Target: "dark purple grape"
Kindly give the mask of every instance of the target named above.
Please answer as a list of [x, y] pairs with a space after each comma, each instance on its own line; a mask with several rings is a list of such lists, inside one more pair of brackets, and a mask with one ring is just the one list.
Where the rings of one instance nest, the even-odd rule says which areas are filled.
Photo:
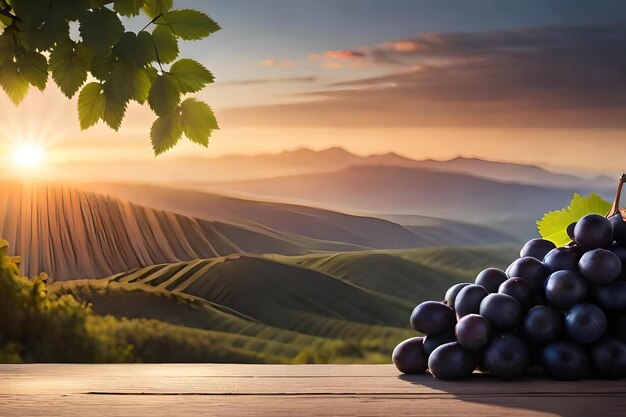
[[594, 370], [602, 377], [607, 378], [622, 378], [626, 377], [626, 343], [618, 339], [611, 337], [605, 337], [596, 343], [591, 350], [591, 357]]
[[489, 293], [485, 288], [479, 285], [472, 284], [465, 287], [458, 294], [455, 301], [455, 309], [457, 318], [459, 319], [469, 314], [477, 314], [479, 311], [480, 303]]
[[626, 313], [620, 314], [613, 314], [611, 322], [611, 334], [615, 337], [625, 342], [626, 342]]
[[620, 260], [622, 264], [622, 268], [621, 275], [622, 277], [626, 277], [626, 247], [616, 243], [615, 243], [609, 247], [609, 250], [617, 255]]
[[534, 344], [543, 345], [557, 340], [563, 333], [563, 316], [559, 311], [547, 306], [535, 306], [529, 311], [524, 320], [523, 327], [523, 332], [525, 337]]
[[566, 232], [569, 238], [573, 241], [575, 241], [574, 231], [576, 226], [577, 222], [572, 222], [574, 223], [570, 223], [566, 229]]
[[471, 351], [464, 348], [454, 341], [440, 346], [433, 351], [428, 360], [428, 367], [430, 371], [436, 378], [444, 380], [461, 380], [469, 378], [476, 368], [477, 364], [475, 354]]
[[499, 286], [499, 293], [509, 295], [513, 297], [519, 302], [522, 307], [528, 308], [534, 304], [535, 296], [537, 293], [537, 289], [527, 281], [521, 278], [510, 278]]
[[613, 229], [609, 220], [602, 216], [597, 214], [589, 214], [580, 219], [577, 223], [574, 230], [575, 242], [582, 247], [585, 251], [601, 248], [608, 248], [613, 242]]
[[622, 267], [621, 261], [615, 253], [605, 249], [596, 249], [585, 253], [581, 258], [579, 262], [579, 268], [584, 277], [594, 284], [603, 285], [611, 282], [618, 278], [621, 273]]
[[526, 243], [523, 247], [520, 252], [520, 258], [529, 256], [541, 261], [543, 260], [547, 253], [556, 248], [556, 246], [550, 241], [543, 239], [539, 238], [535, 238]]
[[465, 286], [470, 285], [472, 284], [470, 283], [460, 283], [454, 285], [447, 290], [444, 299], [445, 304], [449, 306], [454, 309], [455, 301], [458, 294]]
[[491, 374], [499, 378], [511, 380], [521, 378], [526, 372], [530, 364], [530, 356], [528, 348], [520, 338], [510, 333], [503, 333], [505, 334], [496, 335], [485, 350], [483, 358], [483, 365]]
[[501, 284], [508, 279], [508, 277], [505, 272], [500, 269], [496, 268], [487, 268], [478, 274], [474, 284], [482, 286], [490, 293], [494, 293], [498, 292], [498, 289]]
[[588, 285], [587, 281], [579, 272], [563, 270], [554, 273], [549, 276], [546, 282], [545, 292], [547, 300], [553, 305], [561, 309], [568, 309], [577, 304], [581, 303], [587, 298], [588, 292]]
[[455, 328], [456, 339], [460, 345], [468, 349], [475, 350], [483, 349], [489, 342], [491, 335], [491, 325], [487, 319], [477, 314], [469, 314], [459, 320]]
[[620, 244], [626, 246], [626, 222], [620, 213], [616, 215], [612, 216], [609, 220], [611, 224], [613, 232], [613, 239]]
[[426, 336], [423, 341], [425, 353], [428, 358], [436, 348], [444, 344], [452, 342], [456, 342], [455, 332], [453, 330], [441, 334]]
[[545, 293], [541, 293], [536, 295], [534, 301], [534, 305], [541, 306], [548, 306], [549, 304], [545, 295]]
[[393, 351], [392, 356], [392, 361], [400, 372], [407, 374], [415, 374], [424, 373], [428, 367], [427, 358], [423, 345], [424, 337], [415, 337], [406, 340], [398, 344]]
[[488, 319], [494, 330], [505, 331], [512, 330], [520, 323], [522, 316], [522, 308], [520, 304], [515, 298], [505, 294], [494, 293], [489, 295], [482, 300], [479, 311], [480, 315]]
[[569, 338], [579, 343], [586, 344], [590, 344], [600, 339], [606, 333], [607, 327], [607, 319], [603, 311], [595, 305], [591, 304], [578, 304], [571, 308], [565, 315], [565, 330]]
[[560, 380], [579, 380], [585, 377], [588, 367], [588, 357], [585, 349], [573, 342], [569, 341], [557, 341], [551, 343], [545, 347], [542, 353], [542, 364], [545, 371], [554, 378]]
[[618, 280], [606, 285], [594, 287], [594, 294], [598, 304], [605, 310], [614, 311], [626, 311], [626, 281]]
[[511, 278], [520, 278], [524, 279], [540, 290], [543, 288], [544, 282], [548, 275], [547, 269], [541, 261], [532, 257], [524, 257], [516, 260], [506, 270], [507, 275]]
[[576, 246], [572, 246], [570, 247], [561, 247], [554, 249], [547, 254], [543, 261], [544, 264], [550, 274], [557, 271], [566, 270], [577, 271], [581, 254], [580, 248]]
[[441, 302], [427, 301], [418, 305], [413, 311], [410, 318], [411, 326], [417, 331], [426, 335], [439, 334], [453, 330], [456, 323], [455, 315], [453, 309]]

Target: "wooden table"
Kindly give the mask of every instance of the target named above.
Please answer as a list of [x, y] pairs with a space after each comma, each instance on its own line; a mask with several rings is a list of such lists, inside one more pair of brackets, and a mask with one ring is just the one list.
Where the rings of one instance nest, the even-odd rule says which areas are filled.
[[626, 381], [589, 380], [582, 382], [558, 382], [540, 377], [511, 382], [505, 382], [477, 373], [470, 381], [450, 383], [436, 380], [428, 375], [402, 376], [390, 365], [196, 365], [166, 364], [162, 365], [0, 365], [0, 416], [187, 416], [196, 415], [219, 416], [330, 416], [401, 416], [405, 415], [428, 416], [465, 416], [553, 415], [601, 417], [626, 415]]

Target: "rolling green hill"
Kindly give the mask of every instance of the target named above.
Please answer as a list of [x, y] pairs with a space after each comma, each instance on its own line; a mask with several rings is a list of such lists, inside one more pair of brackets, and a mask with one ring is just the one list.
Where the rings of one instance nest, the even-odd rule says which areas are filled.
[[489, 247], [465, 247], [431, 248], [395, 251], [371, 251], [333, 254], [315, 254], [293, 257], [272, 255], [272, 259], [282, 262], [316, 270], [366, 289], [398, 298], [413, 304], [426, 300], [442, 300], [446, 289], [455, 283], [464, 282], [473, 282], [478, 272], [487, 267], [505, 267], [518, 256], [519, 246], [504, 246], [499, 248]]
[[380, 330], [383, 337], [386, 329], [375, 326], [406, 328], [407, 311], [411, 308], [410, 304], [352, 285], [320, 272], [252, 256], [237, 255], [201, 261], [159, 265], [139, 269], [110, 277], [111, 282], [148, 286], [159, 290], [191, 295], [235, 311], [264, 324], [301, 333], [331, 338], [346, 335], [379, 337], [373, 332]]
[[[266, 362], [298, 362], [363, 361], [370, 362], [387, 361], [389, 352], [396, 343], [414, 334], [407, 326], [407, 312], [411, 307], [390, 298], [369, 292], [318, 272], [273, 262], [262, 258], [234, 256], [193, 262], [160, 265], [135, 270], [106, 279], [57, 282], [51, 287], [56, 294], [68, 293], [92, 305], [97, 314], [138, 319], [151, 319], [158, 336], [166, 322], [176, 334], [171, 337], [177, 340], [182, 338], [197, 348], [196, 338], [224, 336], [219, 345], [227, 353], [229, 348], [251, 361]], [[129, 333], [127, 337], [148, 338], [150, 331], [135, 335]], [[209, 333], [188, 332], [192, 329]]]
[[[57, 293], [69, 293], [81, 300], [91, 303], [95, 313], [133, 319], [117, 325], [117, 331], [141, 349], [139, 357], [150, 358], [152, 348], [163, 345], [189, 351], [188, 356], [202, 361], [203, 348], [210, 360], [220, 361], [230, 356], [236, 361], [285, 363], [304, 362], [387, 362], [389, 353], [399, 341], [415, 334], [408, 326], [408, 317], [415, 304], [426, 299], [441, 299], [446, 289], [454, 283], [472, 280], [479, 270], [488, 266], [506, 266], [515, 256], [517, 247], [451, 247], [392, 251], [369, 251], [299, 256], [260, 256], [238, 255], [138, 268], [103, 279], [56, 282], [51, 288]], [[136, 320], [140, 318], [141, 326], [150, 331], [140, 331]], [[218, 341], [212, 345], [205, 340]]]

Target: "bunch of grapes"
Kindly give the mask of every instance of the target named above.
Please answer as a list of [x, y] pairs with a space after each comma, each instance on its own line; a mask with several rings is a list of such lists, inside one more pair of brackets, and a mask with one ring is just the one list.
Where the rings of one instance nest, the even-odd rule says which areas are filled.
[[531, 370], [542, 370], [553, 378], [561, 380], [578, 380], [590, 376], [606, 378], [626, 378], [626, 218], [617, 210], [623, 177], [612, 213], [608, 218], [595, 214], [585, 216], [567, 228], [572, 241], [564, 247], [556, 247], [552, 242], [542, 239], [534, 239], [525, 244], [516, 260], [505, 271], [495, 268], [488, 268], [478, 274], [474, 283], [457, 283], [447, 291], [443, 302], [427, 301], [420, 304], [413, 310], [410, 319], [411, 326], [426, 337], [415, 337], [401, 342], [394, 350], [392, 357], [394, 363], [401, 372], [409, 374], [423, 373], [428, 369], [435, 377], [446, 380], [459, 380], [467, 378], [477, 369], [503, 379], [519, 379]]

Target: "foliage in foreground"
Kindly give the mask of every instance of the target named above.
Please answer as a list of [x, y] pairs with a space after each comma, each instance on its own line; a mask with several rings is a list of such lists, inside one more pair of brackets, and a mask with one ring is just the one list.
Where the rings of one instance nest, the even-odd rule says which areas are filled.
[[228, 332], [226, 328], [210, 330], [151, 319], [135, 319], [94, 314], [91, 305], [69, 294], [64, 294], [47, 286], [45, 273], [30, 280], [20, 276], [18, 266], [19, 260], [7, 256], [8, 242], [0, 240], [0, 363], [45, 362], [95, 363], [110, 362], [156, 362], [277, 363], [388, 362], [388, 355], [384, 354], [396, 340], [345, 340], [317, 338], [307, 335], [301, 335], [308, 343], [292, 343], [255, 336]]
[[[49, 74], [66, 97], [71, 98], [78, 93], [78, 113], [81, 129], [87, 129], [101, 120], [116, 131], [120, 128], [130, 100], [142, 104], [147, 102], [157, 117], [150, 131], [153, 150], [158, 155], [175, 146], [183, 134], [191, 141], [207, 147], [212, 130], [219, 129], [211, 107], [195, 98], [182, 99], [185, 94], [198, 92], [213, 81], [213, 74], [197, 61], [185, 58], [179, 59], [179, 41], [203, 39], [221, 28], [210, 17], [200, 11], [188, 9], [173, 10], [173, 0], [0, 0], [0, 85], [14, 103], [18, 104], [23, 100], [31, 86], [43, 91], [46, 87]], [[147, 25], [137, 33], [126, 29], [120, 17], [133, 17], [145, 14]], [[73, 40], [69, 24], [78, 24], [78, 39]]]
[[96, 319], [89, 307], [70, 296], [57, 297], [47, 293], [45, 283], [45, 275], [29, 280], [21, 277], [15, 260], [7, 257], [8, 245], [5, 241], [0, 241], [0, 362], [117, 362], [131, 360], [131, 346], [117, 343], [109, 332], [102, 331], [100, 321]]

